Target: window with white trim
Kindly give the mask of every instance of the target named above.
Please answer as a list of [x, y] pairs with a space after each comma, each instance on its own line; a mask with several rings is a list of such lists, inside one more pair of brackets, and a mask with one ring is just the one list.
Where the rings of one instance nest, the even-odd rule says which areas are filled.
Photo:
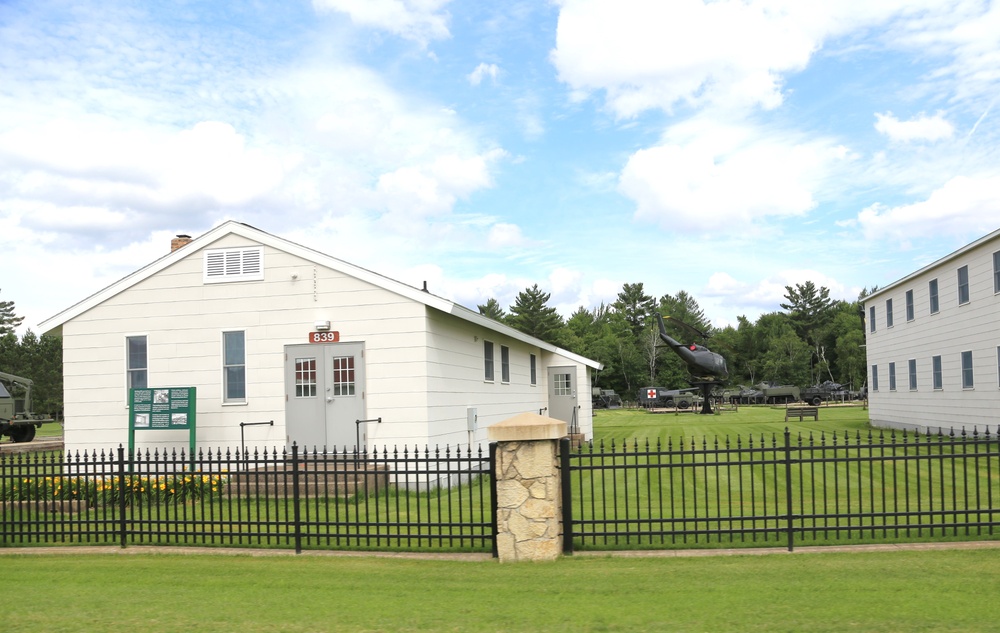
[[530, 378], [530, 385], [537, 385], [537, 381], [536, 356], [535, 354], [529, 354]]
[[893, 302], [891, 298], [886, 300], [886, 327], [889, 328], [893, 327]]
[[502, 383], [510, 383], [510, 351], [509, 347], [505, 345], [500, 345], [501, 357], [501, 379]]
[[877, 365], [873, 364], [871, 367], [871, 391], [878, 391], [878, 372]]
[[126, 379], [127, 389], [144, 389], [148, 387], [148, 369], [147, 336], [126, 336]]
[[935, 314], [939, 312], [938, 279], [933, 279], [928, 282], [929, 302], [929, 308], [930, 314]]
[[917, 374], [916, 359], [908, 359], [908, 368], [909, 388], [912, 392], [917, 390]]
[[889, 391], [896, 391], [896, 381], [895, 362], [889, 362], [888, 367]]
[[906, 321], [913, 321], [915, 317], [914, 304], [914, 297], [913, 290], [907, 290], [905, 294], [905, 305]]
[[940, 355], [932, 356], [932, 388], [935, 390], [939, 390], [943, 389], [942, 357]]
[[494, 366], [494, 346], [493, 342], [484, 340], [484, 380], [488, 382], [493, 382], [495, 373]]
[[210, 250], [205, 251], [204, 260], [204, 283], [212, 283], [263, 280], [263, 248], [259, 246]]
[[875, 317], [876, 313], [875, 310], [875, 306], [870, 306], [869, 311], [869, 332], [876, 332], [876, 324]]
[[960, 305], [969, 303], [970, 299], [969, 280], [968, 266], [962, 266], [957, 270], [958, 282], [958, 302]]
[[231, 403], [238, 402], [246, 402], [246, 364], [245, 331], [225, 331], [223, 335], [223, 402]]
[[993, 254], [993, 264], [994, 286], [994, 293], [1000, 293], [1000, 251], [998, 251]]
[[970, 389], [974, 388], [973, 358], [972, 351], [964, 351], [961, 353], [962, 375], [962, 383], [963, 389]]

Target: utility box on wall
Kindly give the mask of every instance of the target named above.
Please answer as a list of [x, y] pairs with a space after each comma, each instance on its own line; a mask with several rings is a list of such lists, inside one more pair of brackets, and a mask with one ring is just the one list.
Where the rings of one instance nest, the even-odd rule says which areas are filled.
[[477, 429], [478, 419], [478, 412], [477, 408], [471, 407], [467, 409], [467, 423], [469, 432], [475, 433]]

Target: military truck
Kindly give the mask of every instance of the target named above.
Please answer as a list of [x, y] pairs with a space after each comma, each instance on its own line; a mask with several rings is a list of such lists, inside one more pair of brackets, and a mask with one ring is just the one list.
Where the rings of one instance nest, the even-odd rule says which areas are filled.
[[[0, 371], [0, 437], [8, 436], [15, 442], [29, 442], [34, 439], [36, 432], [44, 423], [53, 422], [52, 418], [32, 413], [30, 395], [33, 384], [32, 380]], [[23, 397], [15, 398], [13, 393], [23, 392]]]
[[639, 390], [638, 397], [641, 406], [645, 408], [670, 408], [687, 409], [701, 400], [696, 394], [697, 388], [675, 389], [666, 389], [655, 387], [647, 387]]

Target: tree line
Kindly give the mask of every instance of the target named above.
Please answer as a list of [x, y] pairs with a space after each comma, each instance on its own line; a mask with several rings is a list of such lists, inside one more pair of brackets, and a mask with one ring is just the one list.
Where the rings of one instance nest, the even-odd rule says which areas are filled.
[[[62, 349], [61, 340], [54, 336], [37, 336], [30, 329], [19, 338], [16, 333], [16, 329], [23, 321], [23, 317], [17, 316], [14, 301], [0, 300], [0, 371], [32, 380], [33, 384], [31, 392], [32, 412], [62, 417], [63, 404], [62, 379]], [[24, 394], [14, 387], [12, 395], [17, 398], [23, 397]]]
[[[700, 342], [726, 358], [730, 373], [729, 385], [790, 384], [805, 387], [829, 380], [859, 391], [866, 381], [865, 335], [861, 301], [872, 291], [864, 290], [856, 301], [832, 300], [828, 288], [809, 282], [786, 287], [781, 310], [761, 315], [754, 322], [741, 315], [734, 327], [714, 328], [694, 297], [684, 290], [656, 298], [646, 293], [641, 283], [625, 283], [614, 302], [588, 309], [581, 306], [565, 320], [548, 303], [551, 296], [534, 285], [520, 293], [506, 312], [494, 298], [477, 307], [480, 313], [571, 352], [601, 362], [605, 367], [594, 375], [593, 387], [613, 390], [627, 399], [635, 398], [640, 389], [652, 386], [670, 389], [689, 387], [687, 369], [679, 358], [660, 344], [656, 313], [673, 318], [666, 323], [673, 337], [683, 342]], [[704, 338], [670, 322], [677, 319], [704, 334]]]

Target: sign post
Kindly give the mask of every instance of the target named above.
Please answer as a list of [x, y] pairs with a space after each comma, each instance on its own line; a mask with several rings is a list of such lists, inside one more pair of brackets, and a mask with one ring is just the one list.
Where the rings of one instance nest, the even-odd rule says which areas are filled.
[[189, 430], [190, 462], [194, 464], [196, 441], [196, 387], [159, 387], [161, 388], [130, 389], [129, 436], [129, 450], [130, 456], [134, 455], [136, 430]]

